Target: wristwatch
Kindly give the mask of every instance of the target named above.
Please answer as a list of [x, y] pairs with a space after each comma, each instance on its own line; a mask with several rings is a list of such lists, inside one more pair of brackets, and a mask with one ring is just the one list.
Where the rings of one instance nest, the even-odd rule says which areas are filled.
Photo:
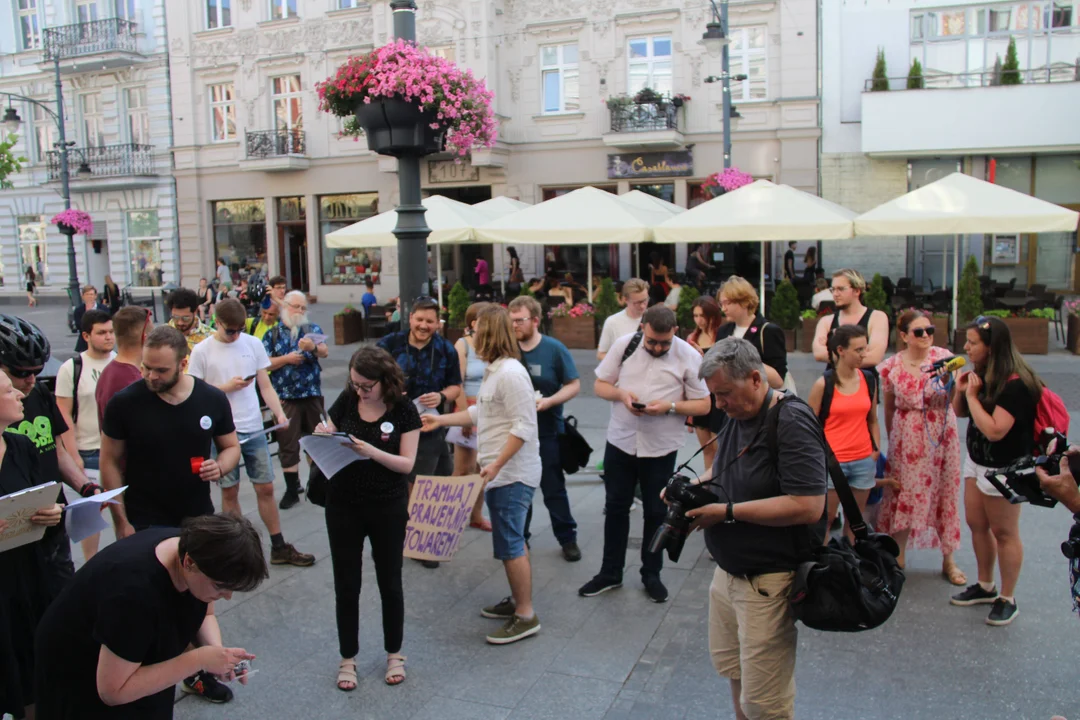
[[445, 405], [448, 401], [448, 400], [444, 393], [440, 391], [439, 393], [438, 393], [441, 399], [441, 405]]
[[729, 500], [726, 506], [726, 514], [724, 522], [727, 524], [730, 524], [736, 522], [734, 516], [733, 507], [733, 503]]
[[670, 416], [671, 415], [675, 415], [676, 413], [676, 403], [672, 402], [666, 414]]

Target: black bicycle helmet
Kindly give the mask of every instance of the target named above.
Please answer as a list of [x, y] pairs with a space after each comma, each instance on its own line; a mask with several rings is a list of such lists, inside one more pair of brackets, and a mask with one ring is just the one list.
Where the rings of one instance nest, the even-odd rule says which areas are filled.
[[51, 347], [48, 339], [37, 326], [17, 316], [0, 314], [0, 364], [12, 368], [34, 368], [44, 366], [51, 356]]

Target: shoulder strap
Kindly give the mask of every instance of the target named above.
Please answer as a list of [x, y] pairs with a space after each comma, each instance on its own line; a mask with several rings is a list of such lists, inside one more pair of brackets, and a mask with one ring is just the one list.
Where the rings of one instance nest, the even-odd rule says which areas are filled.
[[821, 404], [821, 408], [818, 414], [818, 419], [823, 429], [831, 408], [831, 404], [835, 390], [835, 371], [830, 369], [825, 371], [823, 376], [825, 381], [824, 389]]
[[77, 423], [79, 408], [78, 392], [79, 384], [83, 368], [83, 358], [81, 353], [77, 353], [73, 358], [73, 388], [72, 409], [71, 414], [73, 423]]
[[637, 331], [628, 344], [624, 352], [620, 361], [620, 366], [634, 353], [642, 341], [643, 335], [643, 331]]
[[875, 398], [877, 387], [877, 378], [873, 370], [866, 368], [861, 368], [861, 372], [872, 404]]

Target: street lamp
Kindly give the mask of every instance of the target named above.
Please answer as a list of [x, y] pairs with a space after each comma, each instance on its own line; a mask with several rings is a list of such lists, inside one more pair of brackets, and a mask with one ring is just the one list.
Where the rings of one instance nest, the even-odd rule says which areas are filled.
[[15, 109], [9, 105], [4, 115], [3, 122], [5, 129], [10, 133], [15, 135], [18, 131], [22, 121]]
[[706, 26], [706, 30], [698, 44], [703, 45], [710, 57], [721, 59], [722, 107], [723, 133], [723, 165], [725, 169], [731, 167], [731, 120], [734, 112], [731, 104], [729, 48], [730, 43], [728, 17], [728, 0], [720, 0], [719, 9], [715, 0], [710, 0], [712, 19]]
[[718, 22], [711, 22], [706, 25], [707, 29], [699, 43], [704, 46], [709, 55], [714, 59], [721, 56], [722, 49], [730, 43], [730, 38], [726, 37], [722, 25]]

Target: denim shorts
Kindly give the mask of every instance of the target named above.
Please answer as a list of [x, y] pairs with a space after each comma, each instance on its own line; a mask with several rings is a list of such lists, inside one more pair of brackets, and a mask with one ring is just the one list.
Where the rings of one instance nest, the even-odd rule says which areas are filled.
[[[851, 489], [863, 491], [872, 490], [876, 485], [876, 465], [872, 455], [862, 459], [839, 464]], [[835, 490], [830, 476], [828, 482], [828, 490]]]
[[96, 449], [86, 451], [80, 450], [78, 451], [83, 461], [85, 470], [99, 470], [99, 459], [100, 451]]
[[[241, 455], [246, 473], [251, 482], [257, 484], [273, 483], [274, 478], [271, 455], [265, 433], [261, 431], [256, 433], [236, 433], [240, 442]], [[239, 484], [240, 478], [240, 465], [231, 472], [221, 477], [218, 485], [223, 489], [231, 488]], [[212, 455], [216, 458], [217, 454], [215, 446]]]
[[526, 552], [524, 532], [527, 515], [536, 489], [522, 483], [511, 484], [486, 490], [486, 500], [491, 520], [494, 557], [499, 560], [511, 560], [524, 556]]

